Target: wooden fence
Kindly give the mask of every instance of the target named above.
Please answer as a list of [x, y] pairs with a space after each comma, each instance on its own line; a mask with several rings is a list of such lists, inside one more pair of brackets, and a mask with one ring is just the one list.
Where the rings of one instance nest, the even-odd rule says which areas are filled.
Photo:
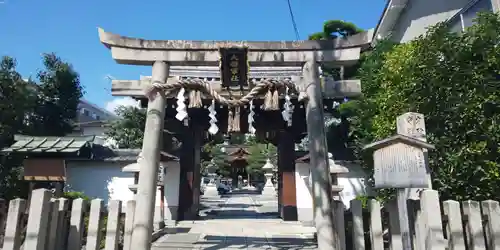
[[[135, 201], [127, 202], [127, 211], [121, 212], [121, 201], [110, 201], [106, 210], [101, 199], [94, 199], [88, 204], [85, 200], [76, 199], [71, 202], [64, 198], [53, 199], [50, 190], [38, 189], [32, 192], [30, 208], [26, 210], [26, 201], [21, 199], [10, 200], [8, 207], [8, 211], [4, 213], [0, 203], [0, 230], [3, 240], [2, 250], [79, 250], [83, 249], [92, 250], [104, 249], [109, 250], [131, 250], [129, 246], [132, 232]], [[459, 250], [491, 250], [500, 249], [500, 207], [498, 201], [467, 201], [460, 203], [456, 201], [445, 201], [441, 204], [436, 190], [427, 190], [422, 192], [420, 200], [408, 200], [408, 207], [412, 241], [414, 250]], [[383, 208], [377, 200], [369, 200], [365, 209], [361, 201], [353, 200], [349, 211], [344, 211], [344, 205], [339, 201], [335, 201], [335, 224], [338, 249], [355, 250], [382, 250], [386, 249], [397, 250], [402, 249], [397, 208], [396, 203], [389, 203]]]

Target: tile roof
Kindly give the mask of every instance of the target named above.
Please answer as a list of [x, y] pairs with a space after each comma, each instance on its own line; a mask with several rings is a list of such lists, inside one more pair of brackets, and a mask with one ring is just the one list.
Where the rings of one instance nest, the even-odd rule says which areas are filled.
[[[92, 159], [83, 159], [86, 160], [102, 161], [117, 162], [134, 162], [138, 159], [141, 149], [114, 149], [104, 146], [98, 144], [94, 144], [92, 151], [93, 156]], [[176, 156], [162, 151], [161, 156], [161, 161], [175, 161], [179, 159]]]
[[77, 136], [55, 137], [34, 136], [16, 135], [14, 139], [16, 142], [8, 148], [1, 150], [1, 152], [12, 153], [71, 153], [79, 151], [82, 147], [87, 146], [91, 146], [95, 136]]
[[[26, 154], [33, 153], [37, 154], [50, 153], [73, 153], [77, 152], [84, 147], [89, 147], [91, 154], [83, 158], [73, 158], [70, 160], [83, 161], [106, 161], [113, 162], [136, 161], [142, 149], [114, 149], [109, 147], [94, 143], [95, 136], [76, 136], [54, 137], [42, 137], [19, 135], [15, 135], [15, 143], [7, 148], [0, 150], [0, 153], [21, 153]], [[161, 161], [176, 161], [180, 158], [172, 154], [165, 152], [161, 152]]]

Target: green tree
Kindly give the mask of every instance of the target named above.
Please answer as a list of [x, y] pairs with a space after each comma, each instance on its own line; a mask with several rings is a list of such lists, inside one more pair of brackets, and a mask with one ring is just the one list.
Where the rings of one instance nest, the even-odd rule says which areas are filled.
[[275, 146], [271, 144], [266, 144], [257, 143], [250, 145], [248, 150], [250, 154], [247, 159], [248, 164], [246, 168], [247, 173], [252, 176], [258, 176], [263, 174], [262, 168], [265, 164], [268, 158], [270, 159], [272, 163], [276, 166], [277, 150]]
[[[324, 23], [323, 27], [323, 31], [314, 33], [309, 36], [309, 40], [329, 40], [337, 38], [347, 37], [363, 32], [363, 29], [361, 29], [354, 24], [353, 23], [340, 20], [329, 20]], [[326, 65], [322, 65], [323, 75], [332, 77], [337, 80], [344, 79], [348, 79], [354, 76], [358, 67], [358, 65], [347, 67], [340, 68], [333, 66]]]
[[[21, 75], [16, 70], [17, 63], [15, 59], [10, 57], [4, 56], [0, 63], [0, 149], [10, 146], [13, 142], [13, 135], [20, 133], [26, 133], [30, 132], [28, 124], [28, 115], [32, 113], [35, 103], [35, 97], [32, 92], [29, 83], [23, 80]], [[20, 190], [25, 186], [19, 179], [22, 168], [21, 166], [23, 157], [17, 157], [10, 155], [0, 155], [0, 198], [9, 199], [15, 198], [21, 193]]]
[[[14, 142], [13, 138], [15, 134], [62, 136], [72, 131], [72, 123], [76, 115], [77, 106], [82, 95], [82, 88], [79, 81], [79, 77], [70, 64], [63, 61], [54, 54], [44, 54], [42, 58], [45, 68], [37, 73], [39, 84], [31, 79], [23, 80], [21, 75], [16, 70], [16, 60], [9, 57], [3, 57], [0, 66], [0, 148], [8, 147]], [[19, 175], [22, 168], [22, 157], [13, 155], [2, 155], [0, 162], [0, 192], [2, 197], [10, 199], [21, 194], [20, 189], [24, 187], [23, 183], [19, 181]]]
[[340, 20], [329, 20], [324, 23], [323, 27], [323, 31], [314, 33], [309, 36], [309, 40], [326, 40], [333, 39], [339, 37], [345, 37], [353, 35], [364, 31], [355, 25], [355, 24], [348, 22]]
[[211, 161], [216, 167], [216, 173], [223, 176], [228, 177], [230, 177], [231, 171], [232, 171], [230, 163], [227, 154], [222, 151], [222, 149], [221, 145], [215, 145], [215, 146], [211, 148]]
[[[356, 155], [362, 159], [367, 170], [372, 170], [371, 157], [360, 150], [363, 145], [386, 137], [395, 133], [395, 118], [408, 111], [423, 113], [426, 119], [427, 139], [436, 146], [436, 150], [430, 152], [430, 166], [432, 170], [433, 188], [439, 190], [442, 199], [468, 200], [500, 199], [500, 189], [500, 95], [499, 73], [500, 65], [500, 17], [492, 12], [479, 15], [474, 25], [462, 33], [450, 33], [446, 24], [440, 24], [433, 28], [426, 34], [409, 43], [398, 45], [382, 42], [370, 52], [364, 55], [358, 77], [363, 81], [364, 99], [347, 102], [341, 106], [341, 111], [348, 115], [351, 122], [351, 137], [356, 148]], [[387, 199], [390, 195], [390, 190], [382, 190], [381, 195]]]
[[146, 119], [146, 111], [147, 110], [131, 106], [119, 106], [115, 111], [117, 115], [121, 118], [111, 122], [107, 131], [106, 135], [114, 140], [119, 148], [141, 148], [144, 135], [144, 131]]
[[83, 89], [80, 83], [79, 75], [70, 64], [64, 61], [53, 53], [43, 54], [42, 58], [44, 69], [39, 71], [37, 75], [39, 83], [36, 87], [37, 99], [35, 109], [31, 119], [33, 130], [31, 134], [38, 135], [63, 136], [73, 131], [73, 123], [77, 115], [77, 108], [80, 100], [83, 95]]
[[[105, 135], [112, 139], [118, 148], [127, 148], [135, 149], [142, 148], [142, 146], [144, 135], [144, 131], [146, 120], [146, 109], [130, 106], [119, 106], [115, 111], [120, 118], [115, 120], [110, 123]], [[172, 134], [168, 133], [163, 133], [163, 150], [169, 153], [173, 152], [179, 148], [180, 144], [176, 137]]]

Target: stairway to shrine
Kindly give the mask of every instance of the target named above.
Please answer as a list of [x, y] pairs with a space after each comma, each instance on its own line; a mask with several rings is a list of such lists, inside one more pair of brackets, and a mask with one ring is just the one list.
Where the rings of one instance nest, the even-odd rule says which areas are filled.
[[203, 197], [201, 201], [202, 209], [200, 213], [202, 219], [195, 221], [183, 221], [175, 227], [170, 228], [168, 233], [153, 243], [152, 250], [177, 249], [317, 249], [316, 243], [313, 238], [315, 228], [302, 226], [299, 222], [286, 222], [279, 219], [277, 198], [265, 197], [254, 192], [236, 191], [224, 196]]

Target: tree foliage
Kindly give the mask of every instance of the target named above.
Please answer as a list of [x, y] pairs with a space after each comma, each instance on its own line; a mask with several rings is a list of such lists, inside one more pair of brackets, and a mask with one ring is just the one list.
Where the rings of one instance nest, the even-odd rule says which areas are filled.
[[222, 145], [216, 144], [207, 144], [204, 148], [204, 150], [208, 153], [208, 157], [203, 161], [202, 165], [206, 168], [209, 164], [213, 164], [213, 168], [214, 166], [216, 170], [215, 172], [219, 175], [227, 177], [230, 177], [232, 171], [231, 170], [231, 165], [229, 161], [228, 156], [222, 149]]
[[[9, 57], [3, 57], [0, 66], [0, 111], [1, 115], [0, 126], [0, 148], [9, 147], [13, 142], [13, 135], [17, 133], [24, 133], [29, 132], [26, 117], [26, 113], [32, 111], [34, 103], [33, 97], [27, 82], [23, 81], [22, 77], [16, 70], [16, 60]], [[20, 165], [22, 158], [8, 155], [0, 157], [0, 198], [14, 198], [22, 186], [19, 180], [19, 175], [21, 170]]]
[[[429, 30], [427, 34], [405, 44], [398, 45], [382, 42], [371, 51], [363, 55], [359, 76], [363, 84], [363, 99], [351, 101], [341, 105], [341, 112], [349, 117], [351, 125], [351, 136], [358, 157], [363, 159], [366, 168], [372, 170], [371, 157], [361, 152], [361, 146], [394, 134], [396, 127], [396, 117], [406, 112], [417, 112], [425, 114], [428, 141], [436, 146], [436, 150], [430, 152], [430, 166], [432, 170], [433, 188], [439, 190], [442, 198], [459, 200], [474, 199], [500, 199], [500, 86], [499, 82], [500, 56], [500, 16], [491, 13], [479, 14], [475, 24], [462, 33], [450, 33], [446, 24], [440, 24]], [[385, 189], [380, 194], [387, 198], [390, 193]]]
[[348, 22], [340, 20], [329, 20], [324, 23], [323, 27], [323, 31], [314, 33], [309, 36], [309, 40], [326, 40], [333, 39], [339, 37], [345, 37], [353, 35], [362, 32], [363, 30], [357, 27], [355, 24]]
[[272, 163], [276, 166], [277, 150], [275, 146], [271, 144], [266, 144], [257, 143], [250, 145], [248, 150], [250, 154], [247, 159], [248, 164], [246, 168], [247, 173], [252, 175], [256, 175], [263, 174], [262, 168], [265, 164], [268, 158], [270, 159]]
[[[242, 135], [237, 138], [238, 144], [244, 143], [248, 146], [248, 150], [250, 154], [247, 158], [246, 172], [251, 175], [258, 175], [262, 174], [262, 166], [265, 164], [268, 157], [272, 160], [273, 164], [276, 164], [276, 147], [272, 145], [267, 146], [267, 144], [258, 143], [255, 136]], [[223, 176], [229, 177], [232, 171], [228, 156], [228, 154], [222, 151], [222, 145], [215, 142], [211, 142], [204, 145], [202, 149], [202, 154], [203, 158], [202, 163], [202, 168], [205, 169], [211, 164], [215, 165], [216, 173]]]
[[[314, 33], [309, 36], [309, 40], [329, 40], [341, 37], [346, 37], [354, 35], [364, 31], [358, 27], [353, 23], [340, 20], [329, 20], [324, 23], [323, 27], [323, 31]], [[331, 77], [338, 80], [343, 79], [348, 79], [355, 75], [357, 67], [356, 65], [349, 67], [344, 67], [343, 71], [339, 68], [334, 66], [322, 65], [323, 75]]]
[[[54, 54], [44, 54], [42, 58], [44, 69], [39, 71], [37, 75], [38, 83], [32, 79], [24, 80], [16, 69], [17, 63], [15, 59], [7, 56], [3, 57], [0, 64], [0, 149], [12, 145], [15, 134], [55, 136], [63, 136], [72, 131], [72, 123], [77, 113], [77, 105], [83, 93], [79, 80], [79, 76], [69, 63], [65, 62]], [[19, 180], [23, 156], [2, 155], [0, 161], [0, 197], [9, 199], [20, 196], [20, 191], [24, 186]]]
[[118, 148], [131, 148], [136, 149], [142, 147], [143, 138], [146, 119], [146, 111], [147, 110], [131, 106], [119, 106], [115, 111], [117, 115], [122, 118], [111, 122], [107, 131], [106, 135], [111, 138], [116, 142]]
[[[138, 149], [142, 148], [147, 111], [146, 109], [130, 106], [119, 106], [115, 111], [120, 118], [111, 122], [106, 132], [106, 136], [112, 140], [116, 147], [121, 148]], [[179, 147], [180, 143], [174, 135], [163, 133], [163, 151], [173, 154]]]
[[32, 134], [37, 135], [63, 136], [73, 131], [73, 124], [77, 115], [77, 108], [80, 100], [83, 95], [83, 91], [78, 74], [69, 63], [65, 62], [53, 53], [42, 55], [44, 70], [38, 71], [37, 76], [39, 83], [36, 89], [36, 103], [31, 121], [33, 128]]

